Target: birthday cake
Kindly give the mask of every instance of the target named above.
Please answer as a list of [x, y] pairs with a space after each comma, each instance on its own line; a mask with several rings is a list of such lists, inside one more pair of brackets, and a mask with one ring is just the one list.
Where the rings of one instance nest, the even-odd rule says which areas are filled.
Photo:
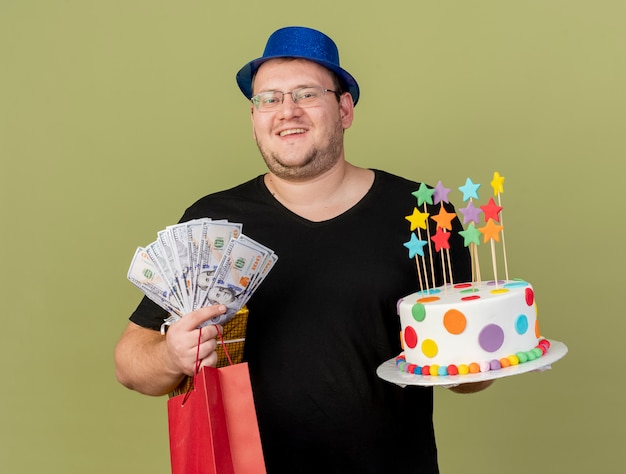
[[420, 375], [462, 375], [500, 369], [534, 360], [545, 354], [549, 347], [549, 341], [540, 337], [533, 286], [526, 281], [508, 281], [457, 284], [414, 293], [399, 300], [398, 309], [401, 323], [404, 354], [397, 358], [398, 367], [405, 372]]
[[[501, 212], [503, 207], [490, 198], [486, 205], [477, 207], [472, 200], [477, 199], [479, 184], [475, 184], [468, 178], [464, 186], [458, 188], [463, 194], [463, 201], [469, 201], [466, 207], [458, 209], [463, 215], [464, 230], [459, 232], [463, 237], [465, 246], [469, 248], [472, 261], [472, 282], [453, 282], [451, 268], [445, 268], [449, 258], [450, 247], [448, 242], [456, 214], [446, 211], [443, 205], [450, 191], [439, 182], [434, 189], [422, 184], [414, 194], [421, 210], [415, 207], [412, 214], [405, 217], [411, 224], [411, 239], [403, 245], [409, 249], [409, 257], [416, 260], [420, 290], [401, 299], [398, 304], [403, 352], [396, 359], [396, 366], [404, 372], [421, 376], [465, 375], [503, 369], [540, 358], [549, 350], [550, 342], [542, 337], [539, 328], [534, 290], [531, 284], [523, 280], [509, 279]], [[491, 243], [494, 279], [482, 280], [477, 249], [482, 237], [482, 243]], [[433, 253], [442, 253], [443, 286], [433, 287], [434, 276], [429, 280], [429, 266], [434, 262]], [[496, 241], [503, 247], [506, 277], [498, 280], [495, 252]], [[496, 172], [491, 184], [500, 204], [504, 178]], [[426, 203], [432, 206], [440, 203], [440, 210], [437, 215], [427, 212]], [[435, 235], [430, 236], [429, 218], [437, 223]]]

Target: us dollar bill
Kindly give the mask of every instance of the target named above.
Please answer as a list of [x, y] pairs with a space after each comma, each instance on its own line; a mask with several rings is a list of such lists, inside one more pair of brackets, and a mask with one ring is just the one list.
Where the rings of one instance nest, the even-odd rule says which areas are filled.
[[126, 277], [150, 299], [162, 308], [169, 312], [178, 316], [182, 317], [182, 310], [177, 304], [176, 298], [172, 298], [171, 291], [145, 250], [144, 248], [138, 247], [133, 257]]
[[200, 258], [198, 268], [198, 273], [195, 277], [194, 309], [203, 305], [210, 287], [212, 284], [216, 271], [231, 240], [239, 237], [241, 233], [242, 225], [238, 223], [232, 223], [222, 220], [205, 222], [203, 228], [200, 245]]
[[271, 253], [269, 249], [243, 235], [236, 239], [232, 239], [223, 255], [205, 299], [202, 305], [224, 304], [227, 309], [226, 313], [209, 321], [213, 324], [222, 324], [232, 318], [248, 299], [246, 290], [262, 270], [266, 260]]
[[149, 298], [169, 313], [162, 327], [169, 325], [195, 309], [208, 305], [223, 304], [228, 308], [226, 313], [205, 323], [208, 324], [222, 324], [228, 321], [244, 306], [278, 260], [276, 254], [270, 249], [242, 233], [243, 224], [207, 218], [201, 218], [169, 226], [157, 233], [157, 239], [144, 247], [138, 247], [134, 254], [126, 277]]

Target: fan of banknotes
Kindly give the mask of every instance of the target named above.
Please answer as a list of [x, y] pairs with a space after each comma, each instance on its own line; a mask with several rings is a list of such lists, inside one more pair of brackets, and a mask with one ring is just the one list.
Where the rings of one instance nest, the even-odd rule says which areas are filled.
[[149, 298], [170, 313], [162, 328], [178, 320], [186, 313], [205, 306], [223, 303], [227, 308], [226, 313], [210, 320], [205, 324], [223, 324], [229, 320], [243, 307], [279, 258], [272, 250], [242, 234], [242, 224], [204, 218], [173, 225], [157, 233], [157, 240], [147, 246], [137, 248], [126, 277]]

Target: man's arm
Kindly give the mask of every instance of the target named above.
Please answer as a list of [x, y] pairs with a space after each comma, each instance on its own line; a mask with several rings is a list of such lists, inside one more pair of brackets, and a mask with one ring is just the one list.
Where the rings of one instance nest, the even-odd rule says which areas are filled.
[[[165, 336], [157, 331], [142, 327], [134, 323], [130, 322], [123, 333], [115, 349], [115, 359], [116, 375], [119, 382], [129, 388], [144, 394], [157, 396], [166, 394], [174, 390], [180, 383], [185, 375], [193, 375], [197, 356], [203, 366], [213, 366], [217, 363], [216, 344], [217, 328], [211, 325], [198, 329], [199, 325], [212, 318], [226, 312], [226, 306], [219, 305], [196, 310], [186, 315], [180, 320], [170, 326]], [[198, 349], [199, 336], [200, 344]]]

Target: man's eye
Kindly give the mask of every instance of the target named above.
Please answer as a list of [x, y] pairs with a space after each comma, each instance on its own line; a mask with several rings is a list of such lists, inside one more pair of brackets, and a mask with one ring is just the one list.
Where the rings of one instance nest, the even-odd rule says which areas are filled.
[[264, 97], [262, 100], [264, 104], [271, 105], [276, 103], [279, 101], [277, 97], [275, 96], [267, 96], [268, 97]]
[[316, 97], [316, 93], [313, 91], [307, 91], [300, 93], [298, 96], [298, 100], [304, 100], [311, 99]]

